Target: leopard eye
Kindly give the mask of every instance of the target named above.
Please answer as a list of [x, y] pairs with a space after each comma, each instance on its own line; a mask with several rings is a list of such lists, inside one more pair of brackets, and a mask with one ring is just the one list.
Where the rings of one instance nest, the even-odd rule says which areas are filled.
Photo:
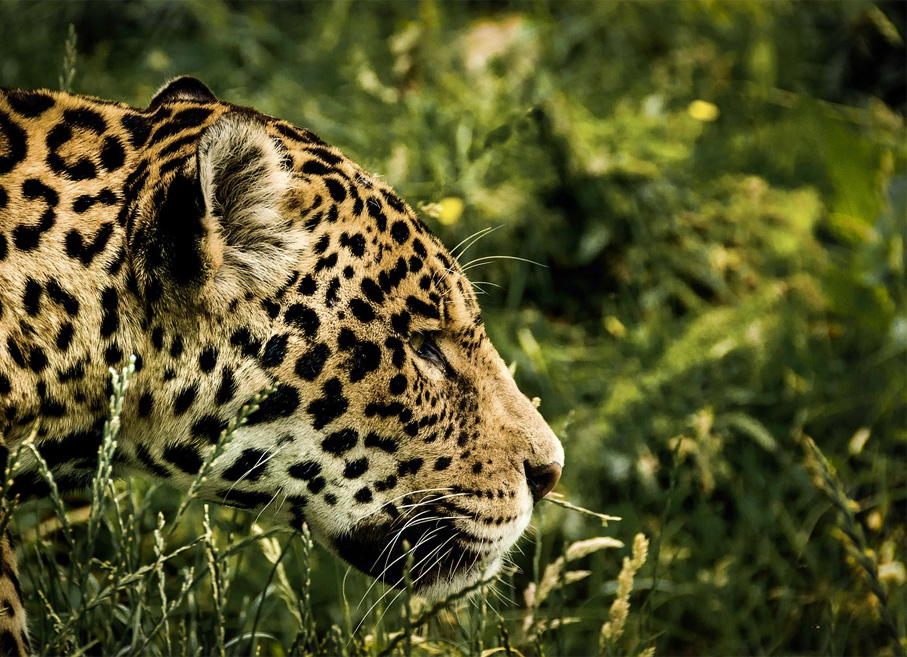
[[425, 342], [426, 337], [425, 333], [416, 331], [411, 334], [409, 340], [409, 345], [414, 351], [419, 352], [422, 348]]
[[449, 367], [442, 351], [436, 341], [437, 332], [423, 332], [417, 331], [410, 334], [409, 344], [417, 356], [426, 361], [446, 371], [450, 368]]

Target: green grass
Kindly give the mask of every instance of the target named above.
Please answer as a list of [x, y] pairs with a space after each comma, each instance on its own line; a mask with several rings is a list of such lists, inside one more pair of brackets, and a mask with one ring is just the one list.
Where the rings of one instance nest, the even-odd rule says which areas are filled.
[[[533, 580], [522, 594], [527, 606], [525, 613], [515, 613], [514, 566], [502, 576], [479, 582], [431, 606], [414, 597], [408, 577], [402, 590], [372, 584], [348, 571], [334, 583], [332, 594], [342, 605], [338, 619], [316, 613], [317, 597], [326, 591], [313, 591], [313, 570], [320, 559], [306, 526], [300, 533], [282, 527], [264, 529], [251, 514], [219, 512], [194, 497], [232, 436], [270, 391], [266, 390], [238, 412], [207, 455], [191, 487], [176, 509], [160, 510], [179, 498], [170, 491], [133, 480], [115, 482], [111, 476], [123, 400], [134, 365], [119, 372], [111, 370], [113, 392], [92, 489], [79, 506], [63, 500], [31, 436], [12, 453], [7, 476], [14, 475], [23, 450], [34, 455], [51, 491], [48, 501], [17, 510], [18, 525], [25, 538], [23, 573], [29, 598], [41, 602], [30, 618], [34, 648], [39, 654], [282, 655], [341, 654], [481, 654], [497, 648], [514, 655], [536, 650], [557, 651], [556, 631], [577, 619], [564, 616], [562, 592], [591, 573], [575, 567], [592, 553], [623, 548], [621, 541], [603, 536], [567, 545], [563, 554], [546, 565], [541, 558], [541, 543], [537, 541]], [[638, 535], [631, 560], [625, 559], [605, 644], [609, 655], [622, 645], [634, 574], [645, 561], [645, 538]], [[619, 519], [596, 514], [562, 501], [553, 505], [594, 519], [600, 526]], [[640, 638], [634, 637], [630, 645], [636, 652]]]
[[[7, 2], [0, 4], [0, 85], [65, 87], [142, 106], [170, 75], [198, 74], [219, 96], [307, 126], [395, 187], [449, 246], [493, 227], [459, 257], [480, 287], [489, 334], [565, 445], [567, 461], [559, 491], [578, 506], [623, 518], [603, 529], [598, 519], [557, 505], [542, 505], [505, 581], [416, 624], [427, 611], [405, 593], [395, 600], [300, 536], [256, 522], [255, 515], [212, 508], [190, 501], [168, 488], [134, 480], [107, 486], [92, 525], [85, 496], [33, 505], [18, 512], [26, 588], [38, 646], [92, 653], [149, 651], [245, 654], [313, 653], [379, 654], [393, 644], [398, 654], [624, 654], [654, 649], [661, 654], [900, 654], [907, 631], [907, 280], [907, 149], [902, 95], [907, 25], [901, 3], [534, 2], [493, 5], [437, 2], [179, 3]], [[620, 588], [621, 561], [639, 532], [650, 538], [647, 561], [634, 576], [628, 621], [619, 642], [601, 642]], [[625, 542], [564, 563], [543, 603], [527, 594], [574, 544], [602, 536]], [[101, 606], [85, 611], [80, 605], [106, 591]]]

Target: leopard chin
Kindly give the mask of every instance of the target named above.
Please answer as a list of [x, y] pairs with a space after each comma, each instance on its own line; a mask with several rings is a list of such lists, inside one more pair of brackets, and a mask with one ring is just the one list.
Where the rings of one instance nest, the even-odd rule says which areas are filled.
[[338, 556], [360, 571], [392, 587], [404, 589], [408, 578], [415, 594], [430, 602], [442, 600], [482, 581], [493, 578], [500, 570], [504, 557], [522, 533], [492, 541], [478, 537], [457, 526], [457, 519], [443, 514], [435, 514], [428, 518], [411, 517], [408, 522], [392, 519], [375, 521], [371, 518], [362, 521], [349, 532], [335, 537], [330, 543]]

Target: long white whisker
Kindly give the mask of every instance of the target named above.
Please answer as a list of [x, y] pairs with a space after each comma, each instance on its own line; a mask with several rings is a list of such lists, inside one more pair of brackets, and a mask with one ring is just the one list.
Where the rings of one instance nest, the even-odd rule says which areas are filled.
[[[384, 504], [391, 504], [396, 501], [405, 497], [422, 493], [442, 492], [452, 490], [451, 486], [450, 487], [437, 488], [421, 489], [405, 493], [384, 502]], [[365, 518], [373, 516], [375, 512], [370, 512], [364, 514], [355, 520], [354, 522], [358, 522]]]
[[487, 263], [496, 260], [514, 260], [536, 265], [544, 268], [548, 268], [548, 266], [533, 260], [517, 256], [505, 255], [491, 255], [489, 256], [483, 256], [470, 261], [461, 267], [464, 272], [473, 267], [481, 263]]
[[464, 239], [450, 250], [450, 252], [453, 257], [458, 259], [462, 254], [477, 242], [486, 236], [490, 233], [495, 231], [502, 227], [502, 225], [491, 227], [487, 227], [479, 230]]
[[[402, 577], [384, 592], [379, 598], [367, 611], [360, 622], [357, 626], [357, 629], [368, 616], [382, 601], [385, 597], [404, 581], [405, 575]], [[392, 563], [396, 563], [400, 558], [408, 557], [409, 554], [415, 551], [416, 548], [424, 542], [431, 534], [431, 533], [422, 537], [413, 547], [406, 551], [407, 552]], [[414, 569], [426, 559], [430, 557], [437, 552], [437, 550], [442, 548], [448, 543], [456, 537], [455, 535], [450, 537], [447, 541], [437, 548], [434, 549], [427, 555], [412, 567]], [[381, 617], [376, 619], [375, 626], [384, 618], [384, 613], [382, 613]], [[391, 601], [388, 606], [388, 608], [390, 607], [400, 594], [398, 593]], [[433, 533], [439, 530], [435, 530]], [[367, 590], [366, 594], [369, 592]], [[371, 587], [368, 588], [371, 590]], [[376, 582], [378, 581], [376, 578]]]
[[[457, 536], [452, 536], [442, 544], [434, 549], [427, 555], [412, 567], [413, 571], [419, 565], [445, 547], [452, 540]], [[412, 583], [413, 585], [431, 572], [433, 567], [441, 563], [443, 559], [453, 548], [451, 547], [445, 555], [437, 559], [431, 568], [426, 568], [423, 573], [415, 578]], [[376, 625], [380, 623], [387, 611], [405, 590], [403, 588], [388, 604], [387, 609], [376, 621]], [[405, 577], [403, 577], [394, 584], [394, 588], [398, 586], [404, 581]], [[394, 589], [390, 588], [384, 595], [385, 595]]]
[[[421, 516], [427, 513], [430, 513], [430, 509], [425, 509], [407, 519], [402, 528], [396, 532], [393, 539], [384, 547], [377, 557], [373, 565], [373, 567], [377, 565], [384, 553], [390, 550], [391, 552], [393, 547], [402, 534], [410, 525], [413, 522]], [[390, 552], [388, 552], [388, 559], [390, 555]], [[387, 567], [385, 564], [385, 570]]]
[[256, 517], [255, 523], [257, 523], [261, 516], [270, 505], [282, 492], [282, 488], [278, 488], [278, 489], [266, 505], [263, 506], [259, 513]]
[[398, 509], [415, 508], [421, 505], [425, 505], [435, 503], [447, 499], [463, 496], [468, 496], [470, 493], [450, 493], [452, 494], [436, 497], [428, 497], [416, 503], [408, 505], [400, 505]]

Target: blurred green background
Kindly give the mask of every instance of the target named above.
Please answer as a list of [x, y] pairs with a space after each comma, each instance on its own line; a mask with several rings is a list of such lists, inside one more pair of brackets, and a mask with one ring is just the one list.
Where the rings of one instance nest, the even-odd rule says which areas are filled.
[[[198, 75], [220, 97], [306, 126], [396, 188], [450, 247], [484, 228], [496, 228], [459, 258], [479, 289], [490, 334], [527, 395], [542, 397], [541, 410], [565, 444], [567, 459], [560, 491], [576, 504], [624, 518], [606, 531], [628, 543], [639, 530], [653, 541], [631, 601], [635, 636], [661, 654], [892, 654], [896, 649], [832, 506], [805, 466], [802, 435], [814, 438], [843, 483], [902, 638], [907, 610], [907, 314], [904, 247], [907, 231], [905, 148], [907, 2], [348, 2], [4, 2], [0, 3], [0, 86], [61, 88], [144, 106], [159, 86], [176, 74]], [[587, 558], [590, 576], [563, 592], [562, 609], [575, 623], [561, 629], [554, 655], [597, 652], [598, 634], [614, 591], [619, 559], [610, 551]], [[537, 520], [547, 556], [557, 556], [565, 543], [597, 534], [596, 522], [548, 506]], [[333, 583], [314, 593], [326, 622], [335, 622], [344, 603]], [[74, 76], [62, 64], [69, 24], [77, 35]], [[342, 576], [342, 569], [322, 555], [323, 581]], [[531, 574], [532, 544], [515, 561]]]

